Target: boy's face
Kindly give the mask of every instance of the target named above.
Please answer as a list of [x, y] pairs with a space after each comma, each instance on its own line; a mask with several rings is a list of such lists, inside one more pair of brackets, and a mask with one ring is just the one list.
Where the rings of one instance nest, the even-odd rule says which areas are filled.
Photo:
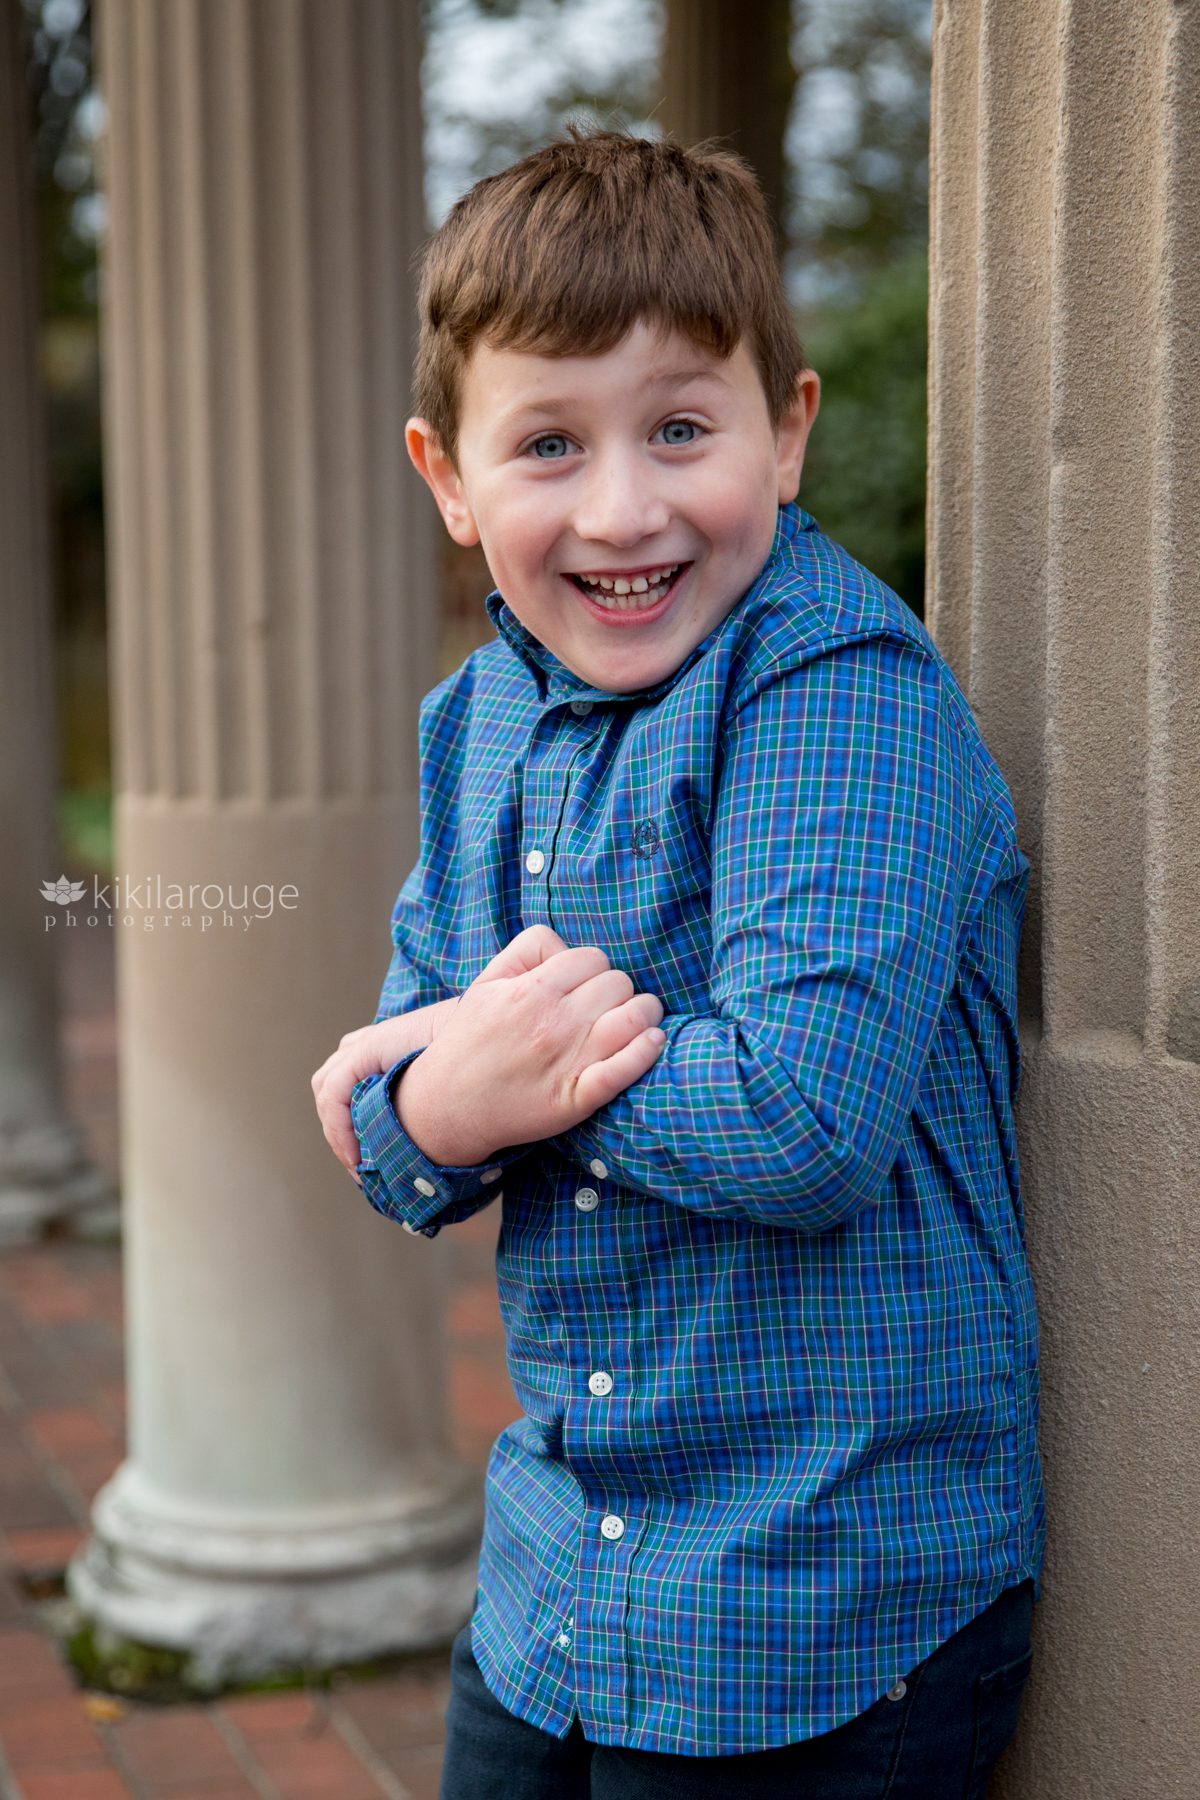
[[496, 587], [519, 620], [572, 671], [603, 692], [629, 692], [666, 679], [730, 612], [761, 570], [773, 540], [778, 505], [796, 498], [807, 436], [819, 402], [819, 377], [805, 370], [777, 435], [772, 429], [755, 360], [745, 340], [723, 361], [676, 332], [665, 334], [642, 321], [605, 354], [555, 357], [476, 344], [463, 374], [457, 471], [422, 420], [409, 420], [406, 437], [413, 462], [432, 488], [450, 534], [461, 544], [481, 543]]

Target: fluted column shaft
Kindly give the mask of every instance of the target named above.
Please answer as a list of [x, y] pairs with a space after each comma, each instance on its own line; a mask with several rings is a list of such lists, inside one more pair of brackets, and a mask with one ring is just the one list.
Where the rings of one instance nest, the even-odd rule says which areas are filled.
[[1168, 0], [1058, 0], [1020, 9], [995, 0], [938, 0], [935, 10], [931, 304], [930, 619], [1011, 782], [1033, 877], [1020, 970], [1026, 1073], [1017, 1119], [1043, 1339], [1043, 1435], [1049, 1503], [1049, 1555], [1026, 1718], [997, 1792], [1024, 1800], [1111, 1800], [1192, 1795], [1200, 1756], [1194, 1673], [1200, 1666], [1200, 1414], [1200, 1244], [1195, 1225], [1200, 1179], [1200, 787], [1200, 410], [1196, 406], [1200, 301], [1200, 9]]
[[[94, 1542], [72, 1575], [75, 1592], [119, 1632], [193, 1649], [207, 1671], [349, 1656], [446, 1639], [468, 1614], [477, 1571], [481, 1495], [447, 1450], [438, 1281], [442, 1250], [375, 1217], [322, 1142], [308, 1079], [342, 1032], [371, 1019], [389, 954], [389, 907], [417, 848], [417, 702], [436, 679], [437, 604], [431, 523], [403, 454], [414, 302], [409, 258], [423, 234], [417, 0], [104, 0], [98, 69], [110, 116], [103, 161], [111, 218], [104, 272], [104, 377], [119, 775], [117, 865], [158, 925], [117, 931], [130, 1371], [130, 1458], [96, 1502]], [[157, 880], [197, 896], [171, 920]]]

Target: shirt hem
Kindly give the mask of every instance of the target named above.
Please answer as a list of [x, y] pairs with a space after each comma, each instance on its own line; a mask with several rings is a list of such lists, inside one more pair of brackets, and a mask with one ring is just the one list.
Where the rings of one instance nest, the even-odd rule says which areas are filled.
[[949, 1629], [924, 1631], [917, 1639], [918, 1652], [906, 1669], [896, 1672], [874, 1691], [866, 1688], [867, 1699], [804, 1720], [791, 1713], [779, 1715], [778, 1724], [752, 1736], [698, 1741], [673, 1734], [616, 1728], [603, 1724], [589, 1725], [576, 1693], [566, 1724], [556, 1710], [523, 1693], [518, 1684], [508, 1680], [481, 1637], [477, 1637], [478, 1607], [472, 1621], [472, 1648], [479, 1670], [492, 1696], [513, 1715], [561, 1740], [567, 1736], [578, 1717], [586, 1741], [599, 1746], [703, 1758], [751, 1753], [782, 1748], [825, 1734], [859, 1717], [886, 1694], [898, 1674], [907, 1677], [958, 1632], [967, 1626], [1009, 1589], [1028, 1579], [1034, 1582], [1035, 1602], [1040, 1590], [1040, 1567], [1025, 1557], [1018, 1566], [1007, 1569], [985, 1596], [966, 1600], [954, 1615]]

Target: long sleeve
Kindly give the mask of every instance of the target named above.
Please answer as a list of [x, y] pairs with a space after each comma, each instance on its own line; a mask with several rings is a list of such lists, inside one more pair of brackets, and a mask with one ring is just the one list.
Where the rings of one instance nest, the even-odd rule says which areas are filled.
[[[382, 1215], [400, 1221], [409, 1232], [433, 1237], [446, 1225], [470, 1218], [496, 1196], [503, 1171], [531, 1148], [527, 1144], [499, 1152], [487, 1165], [453, 1166], [434, 1164], [418, 1147], [399, 1122], [392, 1104], [396, 1080], [420, 1051], [413, 1052], [387, 1070], [357, 1083], [351, 1099], [351, 1119], [363, 1153], [357, 1171], [370, 1204]], [[392, 952], [375, 1019], [377, 1023], [453, 996], [434, 974], [428, 939], [428, 912], [424, 894], [423, 861], [419, 860], [401, 889], [392, 913]]]
[[824, 654], [770, 671], [735, 699], [723, 738], [712, 830], [712, 1009], [704, 1015], [667, 1014], [667, 1043], [647, 1075], [554, 1144], [586, 1167], [598, 1158], [616, 1183], [690, 1208], [809, 1232], [835, 1226], [880, 1196], [955, 972], [956, 942], [980, 800], [970, 784], [969, 753], [932, 658], [909, 641], [879, 635], [824, 647]]

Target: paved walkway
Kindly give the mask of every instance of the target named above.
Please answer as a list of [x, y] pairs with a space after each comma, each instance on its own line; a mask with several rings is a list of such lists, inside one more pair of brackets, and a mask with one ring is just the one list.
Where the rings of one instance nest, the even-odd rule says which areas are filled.
[[[373, 1800], [437, 1800], [449, 1652], [409, 1660], [397, 1674], [320, 1694], [301, 1692], [233, 1698], [206, 1705], [156, 1706], [83, 1691], [63, 1658], [49, 1623], [64, 1566], [86, 1531], [90, 1500], [122, 1456], [124, 1419], [120, 1248], [64, 1238], [0, 1254], [0, 1797], [4, 1800]], [[505, 1373], [493, 1264], [497, 1219], [490, 1209], [442, 1237], [451, 1271], [450, 1382], [455, 1447], [482, 1475], [489, 1446], [502, 1426], [519, 1412]], [[111, 937], [81, 930], [67, 948], [65, 975], [69, 1098], [98, 1160], [115, 1173], [117, 1152]]]

